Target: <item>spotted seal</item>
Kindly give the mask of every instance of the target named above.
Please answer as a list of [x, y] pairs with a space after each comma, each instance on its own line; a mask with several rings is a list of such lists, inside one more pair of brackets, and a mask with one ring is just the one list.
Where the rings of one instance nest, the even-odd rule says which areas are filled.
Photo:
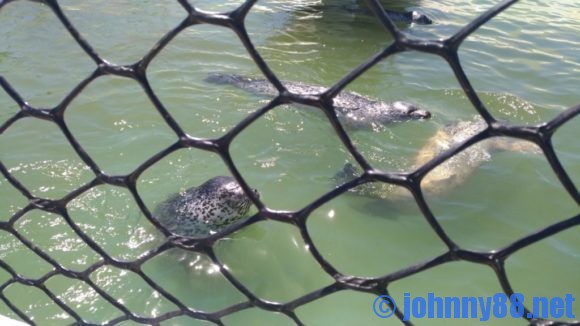
[[[415, 105], [407, 102], [399, 101], [388, 103], [358, 94], [359, 93], [343, 91], [333, 98], [333, 103], [338, 117], [343, 125], [355, 129], [370, 129], [375, 130], [379, 127], [396, 122], [401, 122], [410, 120], [427, 119], [431, 118], [431, 113], [421, 109]], [[278, 91], [270, 82], [265, 79], [249, 77], [234, 74], [214, 73], [209, 73], [205, 80], [207, 82], [217, 84], [229, 84], [258, 95], [274, 96], [278, 95]], [[313, 85], [300, 82], [284, 81], [284, 85], [290, 92], [313, 95], [323, 93], [327, 88], [317, 85]]]
[[[541, 153], [540, 149], [534, 143], [520, 139], [504, 137], [492, 137], [472, 145], [443, 162], [428, 173], [421, 182], [421, 188], [425, 194], [441, 194], [449, 191], [461, 185], [480, 166], [491, 159], [491, 153], [499, 151], [509, 151], [527, 153]], [[487, 125], [479, 116], [471, 120], [453, 123], [437, 131], [418, 152], [413, 163], [413, 169], [419, 168], [440, 154], [482, 131]], [[393, 200], [409, 198], [410, 194], [407, 190], [387, 183], [368, 183], [352, 189], [352, 192], [362, 195], [377, 198]], [[334, 179], [339, 184], [349, 181], [360, 175], [360, 169], [347, 162], [342, 170], [335, 174]]]
[[[217, 176], [196, 187], [189, 188], [183, 192], [174, 195], [159, 204], [154, 211], [154, 215], [162, 225], [170, 231], [181, 236], [194, 237], [202, 237], [213, 233], [246, 217], [252, 202], [234, 178], [229, 176]], [[257, 190], [253, 190], [257, 194]]]

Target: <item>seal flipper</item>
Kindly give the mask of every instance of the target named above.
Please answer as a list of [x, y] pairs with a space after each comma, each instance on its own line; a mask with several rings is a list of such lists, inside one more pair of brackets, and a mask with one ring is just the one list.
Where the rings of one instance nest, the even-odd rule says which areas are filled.
[[340, 171], [335, 174], [332, 179], [334, 180], [337, 186], [348, 182], [352, 180], [353, 180], [360, 175], [360, 169], [356, 167], [352, 164], [348, 162], [347, 162]]

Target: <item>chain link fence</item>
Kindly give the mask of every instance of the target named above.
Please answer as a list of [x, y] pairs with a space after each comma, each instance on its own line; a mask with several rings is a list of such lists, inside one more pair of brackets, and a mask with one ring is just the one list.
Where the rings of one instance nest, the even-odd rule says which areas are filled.
[[[33, 107], [26, 102], [4, 77], [0, 75], [0, 84], [4, 90], [20, 108], [18, 112], [1, 123], [0, 134], [4, 132], [21, 119], [40, 119], [49, 121], [58, 126], [76, 153], [95, 175], [93, 180], [57, 200], [36, 197], [0, 161], [0, 171], [12, 186], [28, 199], [27, 205], [5, 221], [0, 222], [0, 229], [13, 235], [27, 248], [53, 267], [52, 271], [36, 279], [27, 278], [18, 274], [11, 265], [0, 258], [0, 266], [11, 277], [0, 286], [0, 298], [16, 315], [29, 324], [35, 324], [34, 320], [10, 301], [4, 292], [10, 285], [19, 284], [38, 289], [79, 324], [88, 324], [72, 306], [64, 302], [47, 287], [46, 282], [54, 277], [59, 276], [82, 282], [123, 313], [107, 323], [114, 324], [130, 321], [148, 324], [157, 324], [179, 317], [199, 319], [221, 325], [225, 316], [253, 307], [284, 314], [299, 325], [304, 324], [295, 312], [298, 307], [340, 291], [357, 291], [378, 295], [389, 295], [389, 283], [451, 261], [463, 261], [490, 266], [495, 272], [499, 283], [506, 294], [511, 295], [513, 291], [504, 268], [504, 262], [516, 251], [580, 224], [580, 215], [573, 216], [528, 235], [497, 251], [481, 252], [463, 249], [450, 238], [433, 214], [422, 193], [421, 182], [427, 174], [446, 160], [469, 147], [488, 138], [500, 136], [517, 138], [532, 142], [539, 147], [563, 186], [576, 203], [580, 203], [580, 195], [569, 175], [560, 162], [552, 145], [552, 137], [557, 130], [580, 113], [580, 104], [569, 108], [548, 122], [534, 126], [518, 126], [497, 121], [483, 104], [473, 88], [459, 60], [458, 50], [463, 41], [478, 28], [517, 1], [503, 1], [480, 16], [449, 38], [442, 40], [409, 39], [394, 24], [378, 0], [368, 0], [367, 4], [394, 40], [391, 44], [360, 65], [323, 93], [318, 95], [293, 93], [288, 91], [255, 48], [246, 30], [245, 19], [257, 0], [248, 0], [236, 9], [225, 14], [216, 14], [199, 11], [185, 0], [177, 0], [187, 13], [187, 18], [160, 39], [154, 47], [139, 61], [131, 65], [119, 66], [105, 61], [82, 36], [66, 17], [56, 0], [36, 1], [48, 6], [84, 51], [94, 62], [97, 68], [71, 91], [57, 107], [47, 109]], [[331, 100], [349, 84], [385, 58], [406, 51], [416, 51], [433, 54], [442, 58], [449, 64], [465, 93], [487, 126], [483, 131], [446, 151], [410, 173], [392, 173], [376, 170], [355, 147], [339, 121]], [[278, 95], [267, 104], [251, 114], [218, 139], [202, 139], [189, 136], [167, 109], [151, 87], [146, 74], [149, 65], [162, 49], [186, 28], [200, 24], [216, 25], [233, 30], [261, 72], [278, 91]], [[278, 106], [291, 103], [307, 105], [324, 112], [342, 142], [364, 171], [362, 175], [330, 191], [299, 211], [282, 212], [269, 209], [251, 189], [234, 164], [230, 152], [230, 145], [234, 139], [256, 120]], [[445, 253], [429, 260], [380, 277], [366, 278], [342, 274], [317, 250], [306, 227], [306, 222], [311, 212], [331, 200], [355, 187], [370, 182], [382, 182], [402, 186], [410, 191], [428, 223], [448, 249]], [[203, 239], [191, 239], [172, 234], [162, 227], [146, 206], [137, 189], [137, 181], [145, 170], [171, 153], [181, 148], [193, 148], [218, 154], [258, 209], [258, 213], [241, 223], [231, 226]], [[153, 105], [177, 137], [174, 144], [153, 156], [128, 175], [109, 175], [104, 173], [71, 132], [64, 119], [68, 105], [92, 82], [102, 75], [113, 75], [133, 79], [141, 85]], [[322, 270], [334, 279], [334, 283], [285, 303], [270, 302], [255, 295], [226, 268], [214, 251], [214, 243], [241, 228], [263, 220], [271, 220], [295, 226]], [[114, 258], [88, 235], [69, 215], [67, 204], [93, 188], [104, 184], [126, 188], [131, 193], [142, 212], [168, 239], [159, 247], [132, 261], [122, 261]], [[142, 270], [143, 264], [173, 248], [179, 248], [203, 254], [218, 266], [221, 273], [246, 298], [244, 302], [210, 313], [194, 309], [158, 284]], [[39, 210], [61, 216], [78, 237], [100, 256], [101, 260], [82, 271], [74, 271], [64, 266], [16, 230], [14, 226], [26, 213]], [[151, 318], [140, 316], [96, 284], [89, 276], [104, 265], [135, 273], [148, 285], [179, 308]], [[559, 324], [555, 321], [528, 320], [540, 324]], [[13, 1], [0, 1], [0, 10]], [[404, 323], [402, 313], [398, 310], [395, 315]]]

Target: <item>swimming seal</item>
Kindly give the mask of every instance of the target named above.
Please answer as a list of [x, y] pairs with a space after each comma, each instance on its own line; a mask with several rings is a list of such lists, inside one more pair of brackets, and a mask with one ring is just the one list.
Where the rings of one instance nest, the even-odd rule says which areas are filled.
[[229, 176], [217, 176], [196, 187], [192, 187], [181, 193], [175, 194], [159, 204], [155, 210], [154, 215], [161, 224], [170, 231], [181, 236], [192, 237], [203, 237], [211, 234], [246, 217], [252, 202], [234, 178]]
[[[540, 149], [534, 143], [520, 139], [504, 137], [492, 137], [476, 143], [472, 145], [443, 162], [425, 175], [421, 183], [421, 188], [424, 194], [441, 194], [449, 191], [459, 186], [483, 163], [490, 160], [492, 152], [503, 151], [508, 151], [528, 153], [541, 153]], [[433, 135], [419, 151], [414, 160], [413, 169], [417, 169], [443, 152], [475, 135], [484, 129], [487, 125], [479, 116], [471, 120], [454, 123], [439, 130]], [[391, 200], [410, 198], [410, 192], [400, 187], [385, 183], [367, 183], [350, 190], [360, 195]], [[356, 178], [360, 173], [360, 169], [347, 162], [342, 170], [335, 174], [334, 179], [339, 185]]]
[[[398, 101], [389, 103], [367, 97], [354, 92], [345, 92], [340, 93], [333, 98], [333, 104], [338, 118], [343, 125], [355, 129], [362, 129], [369, 128], [375, 130], [381, 126], [396, 122], [401, 122], [410, 120], [427, 119], [431, 117], [431, 113], [421, 109], [415, 105], [407, 102]], [[210, 73], [204, 81], [216, 84], [229, 84], [258, 95], [264, 95], [273, 97], [278, 95], [277, 89], [268, 81], [264, 79], [248, 77], [234, 74]], [[283, 83], [290, 92], [311, 95], [319, 94], [325, 91], [327, 88], [317, 85], [312, 85], [299, 82], [285, 81]]]

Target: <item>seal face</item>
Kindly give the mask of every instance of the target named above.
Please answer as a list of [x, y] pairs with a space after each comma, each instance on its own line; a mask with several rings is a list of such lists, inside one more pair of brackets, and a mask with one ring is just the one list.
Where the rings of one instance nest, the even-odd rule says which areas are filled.
[[[354, 92], [344, 91], [337, 94], [332, 100], [333, 105], [338, 118], [343, 125], [355, 129], [367, 129], [378, 130], [382, 126], [398, 122], [413, 120], [428, 119], [432, 116], [430, 112], [422, 109], [413, 104], [401, 101], [397, 101], [389, 103], [375, 99]], [[264, 79], [255, 78], [232, 74], [214, 73], [210, 73], [204, 81], [215, 84], [228, 84], [258, 95], [262, 95], [274, 97], [278, 95], [278, 90], [268, 81]], [[322, 86], [290, 81], [282, 81], [289, 92], [298, 94], [317, 95], [321, 94], [328, 89]]]
[[155, 210], [154, 215], [162, 225], [170, 231], [181, 236], [194, 237], [200, 237], [209, 235], [246, 217], [252, 202], [234, 178], [229, 176], [217, 176], [197, 187], [193, 187], [172, 196], [158, 205]]

